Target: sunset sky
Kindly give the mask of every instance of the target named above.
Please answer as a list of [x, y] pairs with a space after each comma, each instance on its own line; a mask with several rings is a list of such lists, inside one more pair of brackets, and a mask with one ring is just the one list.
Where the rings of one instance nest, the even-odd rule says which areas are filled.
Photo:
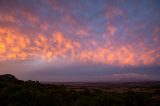
[[0, 0], [0, 74], [4, 74], [8, 73], [13, 74], [19, 78], [25, 80], [54, 81], [96, 81], [137, 81], [160, 80], [160, 0]]

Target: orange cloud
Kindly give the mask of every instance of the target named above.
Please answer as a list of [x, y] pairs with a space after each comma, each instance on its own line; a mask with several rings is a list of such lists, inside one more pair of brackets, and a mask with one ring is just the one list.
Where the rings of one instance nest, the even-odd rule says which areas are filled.
[[13, 22], [17, 21], [15, 16], [10, 14], [7, 14], [3, 15], [5, 14], [0, 14], [0, 21], [3, 22], [9, 22], [13, 23]]
[[75, 33], [80, 36], [85, 36], [89, 35], [89, 32], [86, 30], [80, 30]]
[[116, 28], [114, 26], [110, 25], [107, 27], [108, 32], [109, 30], [110, 35], [114, 35], [116, 31]]
[[106, 15], [107, 19], [112, 20], [117, 16], [124, 14], [125, 13], [121, 10], [123, 9], [117, 8], [119, 7], [110, 6], [108, 8], [107, 6]]
[[160, 33], [160, 27], [155, 27], [152, 34], [153, 38], [154, 41], [157, 42], [158, 42], [160, 38], [159, 39], [158, 33]]
[[151, 50], [149, 51], [148, 51], [144, 53], [140, 56], [140, 58], [142, 62], [142, 64], [147, 65], [154, 63], [156, 59], [156, 53], [155, 55], [156, 50]]
[[[40, 34], [33, 36], [28, 36], [10, 29], [8, 29], [0, 28], [0, 61], [13, 60], [19, 60], [36, 59], [40, 59], [50, 61], [55, 61], [58, 59], [67, 59], [69, 63], [70, 62], [76, 61], [85, 62], [89, 62], [107, 64], [124, 66], [125, 65], [132, 65], [137, 66], [142, 64], [145, 65], [154, 64], [159, 56], [156, 52], [160, 50], [158, 48], [155, 52], [155, 50], [151, 50], [143, 45], [144, 51], [140, 52], [135, 48], [131, 45], [121, 45], [117, 46], [113, 45], [114, 41], [113, 40], [109, 46], [107, 43], [107, 39], [103, 46], [100, 46], [99, 42], [95, 40], [90, 39], [89, 42], [85, 42], [83, 45], [81, 42], [74, 41], [71, 39], [64, 36], [62, 32], [56, 32], [49, 36], [48, 37], [42, 34]], [[90, 46], [86, 48], [85, 47], [88, 43]]]
[[32, 13], [32, 12], [26, 10], [21, 12], [22, 16], [24, 16], [30, 23], [35, 24], [39, 22], [39, 20], [38, 16], [35, 16], [37, 15]]

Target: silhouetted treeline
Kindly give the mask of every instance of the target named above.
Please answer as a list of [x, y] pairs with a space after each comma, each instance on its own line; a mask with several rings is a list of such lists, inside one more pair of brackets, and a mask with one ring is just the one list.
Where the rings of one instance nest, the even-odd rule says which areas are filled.
[[138, 92], [128, 91], [124, 93], [115, 93], [117, 92], [108, 93], [102, 90], [94, 89], [96, 90], [91, 90], [87, 88], [87, 87], [82, 90], [78, 91], [75, 91], [75, 90], [62, 85], [57, 86], [57, 85], [42, 84], [37, 81], [23, 81], [16, 79], [13, 75], [8, 74], [4, 75], [0, 75], [0, 106], [160, 106], [160, 92], [158, 86], [154, 92]]

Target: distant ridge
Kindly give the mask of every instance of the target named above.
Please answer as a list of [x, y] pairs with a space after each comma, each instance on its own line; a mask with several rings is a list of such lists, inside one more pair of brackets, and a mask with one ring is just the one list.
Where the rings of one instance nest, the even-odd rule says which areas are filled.
[[3, 74], [5, 75], [0, 75], [0, 81], [18, 81], [18, 80], [14, 75], [8, 74]]

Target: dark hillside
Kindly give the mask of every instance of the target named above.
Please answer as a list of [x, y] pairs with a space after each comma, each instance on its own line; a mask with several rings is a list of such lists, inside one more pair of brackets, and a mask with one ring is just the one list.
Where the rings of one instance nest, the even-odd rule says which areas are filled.
[[[106, 88], [102, 90], [97, 87], [93, 88], [83, 87], [79, 89], [81, 90], [76, 90], [71, 87], [70, 87], [63, 85], [43, 84], [42, 84], [37, 81], [23, 81], [16, 79], [13, 75], [7, 74], [5, 75], [1, 75], [0, 78], [0, 106], [159, 106], [160, 104], [160, 86], [151, 86], [147, 88], [149, 90], [146, 92], [142, 92], [141, 93], [139, 89], [133, 88], [136, 90], [131, 90], [130, 88], [126, 89], [126, 92], [121, 92], [121, 93], [114, 91], [110, 92], [108, 91], [112, 88]], [[111, 89], [114, 89], [114, 85], [113, 88]]]

